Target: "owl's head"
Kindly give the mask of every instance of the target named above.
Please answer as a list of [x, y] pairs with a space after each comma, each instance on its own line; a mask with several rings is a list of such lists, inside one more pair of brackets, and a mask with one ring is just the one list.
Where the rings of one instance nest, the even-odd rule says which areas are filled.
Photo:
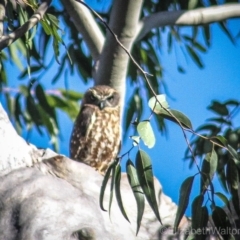
[[100, 110], [104, 109], [106, 107], [113, 107], [113, 108], [119, 105], [120, 97], [120, 96], [116, 90], [108, 86], [104, 85], [99, 85], [91, 88], [85, 93], [82, 104], [89, 104], [93, 105], [98, 106]]

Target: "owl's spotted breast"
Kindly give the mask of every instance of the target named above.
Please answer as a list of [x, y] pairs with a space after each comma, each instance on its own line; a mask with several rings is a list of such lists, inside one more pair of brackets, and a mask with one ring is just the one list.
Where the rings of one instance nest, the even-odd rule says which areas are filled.
[[[89, 103], [85, 101], [79, 114], [76, 120], [72, 134], [70, 144], [70, 157], [74, 159], [85, 163], [91, 166], [103, 174], [106, 170], [110, 162], [115, 159], [119, 151], [120, 145], [121, 128], [120, 127], [120, 108], [118, 104], [111, 106], [112, 99], [110, 102], [111, 94], [105, 94], [107, 95], [106, 99], [103, 94], [103, 100], [99, 100], [100, 101], [97, 106]], [[109, 99], [109, 103], [103, 102]], [[116, 94], [115, 89], [112, 93]], [[103, 108], [99, 107], [103, 105]], [[93, 99], [93, 101], [98, 101]]]

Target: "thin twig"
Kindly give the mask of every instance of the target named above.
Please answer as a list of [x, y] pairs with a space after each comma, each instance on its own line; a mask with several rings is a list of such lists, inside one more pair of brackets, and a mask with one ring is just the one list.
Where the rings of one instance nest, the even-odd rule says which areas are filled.
[[80, 0], [75, 0], [78, 2], [81, 4], [82, 4], [92, 12], [104, 25], [110, 32], [113, 36], [117, 42], [127, 54], [133, 62], [143, 75], [148, 85], [156, 100], [162, 108], [170, 114], [177, 122], [181, 128], [185, 139], [189, 149], [192, 154], [196, 165], [199, 171], [200, 171], [200, 169], [195, 158], [193, 151], [185, 133], [184, 128], [181, 123], [167, 108], [163, 107], [159, 100], [157, 99], [157, 95], [154, 90], [147, 76], [153, 76], [147, 72], [143, 70], [131, 54], [119, 40], [117, 36], [112, 30], [103, 18], [95, 11], [85, 3], [84, 2]]
[[25, 23], [20, 27], [14, 31], [7, 35], [3, 35], [0, 39], [0, 51], [11, 44], [15, 41], [21, 37], [28, 31], [36, 25], [43, 17], [45, 13], [49, 7], [51, 2], [51, 0], [45, 0], [39, 7], [27, 22]]

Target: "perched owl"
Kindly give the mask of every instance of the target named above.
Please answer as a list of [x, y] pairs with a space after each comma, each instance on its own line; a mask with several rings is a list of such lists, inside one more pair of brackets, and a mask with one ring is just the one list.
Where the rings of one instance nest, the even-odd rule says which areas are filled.
[[85, 94], [82, 100], [81, 108], [74, 125], [70, 141], [70, 157], [75, 160], [82, 162], [91, 166], [97, 170], [102, 174], [104, 174], [110, 162], [115, 159], [120, 149], [120, 139], [121, 135], [120, 118], [120, 104], [119, 106], [120, 97], [116, 90], [108, 86], [103, 85], [99, 85], [89, 89]]

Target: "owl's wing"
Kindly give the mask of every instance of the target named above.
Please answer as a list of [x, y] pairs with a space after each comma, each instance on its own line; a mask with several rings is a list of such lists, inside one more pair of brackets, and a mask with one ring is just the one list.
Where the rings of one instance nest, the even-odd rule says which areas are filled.
[[86, 143], [86, 137], [88, 129], [89, 126], [91, 122], [91, 118], [95, 110], [93, 107], [87, 106], [83, 106], [81, 109], [79, 114], [75, 122], [70, 141], [70, 158], [77, 160], [80, 160], [79, 157], [81, 150], [82, 149], [83, 149]]

